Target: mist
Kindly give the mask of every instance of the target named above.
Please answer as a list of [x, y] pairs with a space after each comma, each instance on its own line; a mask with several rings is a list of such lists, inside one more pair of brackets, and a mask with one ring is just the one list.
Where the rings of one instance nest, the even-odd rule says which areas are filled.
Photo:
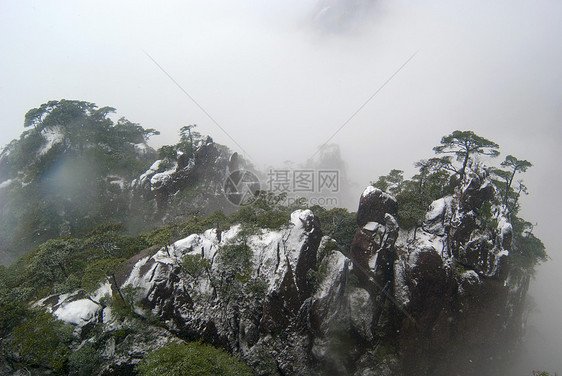
[[180, 126], [196, 123], [200, 132], [242, 154], [261, 170], [289, 162], [304, 166], [324, 143], [337, 144], [345, 167], [349, 208], [354, 210], [363, 187], [395, 167], [411, 175], [414, 161], [431, 156], [441, 137], [457, 129], [469, 129], [500, 144], [502, 154], [496, 164], [510, 153], [535, 164], [523, 177], [531, 194], [522, 198], [522, 216], [536, 225], [535, 234], [542, 239], [552, 260], [540, 267], [530, 289], [537, 308], [529, 317], [525, 351], [512, 375], [530, 375], [532, 369], [562, 372], [562, 360], [557, 353], [562, 346], [562, 305], [556, 291], [561, 282], [558, 271], [562, 265], [557, 236], [562, 208], [556, 194], [562, 182], [559, 172], [562, 107], [562, 44], [561, 3], [556, 1], [443, 1], [293, 0], [280, 3], [173, 1], [163, 3], [102, 1], [82, 4], [69, 1], [35, 2], [0, 2], [1, 57], [0, 62], [0, 147], [22, 133], [24, 113], [51, 99], [79, 99], [117, 108], [118, 115], [162, 132], [151, 140], [153, 147], [176, 143]]

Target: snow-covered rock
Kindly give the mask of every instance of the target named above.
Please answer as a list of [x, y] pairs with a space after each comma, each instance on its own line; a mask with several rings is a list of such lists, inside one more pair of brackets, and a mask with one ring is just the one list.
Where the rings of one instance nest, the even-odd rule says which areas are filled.
[[[241, 224], [225, 230], [213, 229], [191, 235], [157, 251], [138, 255], [113, 288], [130, 288], [137, 293], [136, 311], [138, 315], [160, 317], [169, 331], [183, 338], [201, 339], [235, 353], [249, 363], [260, 374], [312, 375], [339, 374], [367, 375], [382, 374], [449, 375], [459, 370], [468, 375], [478, 374], [467, 359], [488, 359], [495, 350], [492, 345], [506, 338], [511, 321], [521, 319], [518, 309], [527, 288], [506, 274], [512, 228], [506, 216], [495, 210], [496, 232], [492, 234], [477, 221], [478, 210], [489, 191], [485, 183], [472, 179], [453, 194], [432, 203], [422, 229], [400, 230], [396, 218], [397, 202], [393, 197], [369, 186], [362, 195], [358, 213], [358, 224], [348, 257], [336, 250], [324, 250], [330, 239], [323, 236], [317, 219], [311, 210], [298, 210], [292, 213], [286, 227], [276, 230], [262, 230], [249, 234]], [[107, 283], [91, 297], [78, 294], [67, 294], [42, 302], [59, 318], [80, 327], [88, 323], [116, 325], [108, 308], [103, 309], [94, 303], [112, 287]], [[107, 356], [116, 357], [115, 344], [107, 342]]]
[[453, 196], [447, 196], [434, 201], [430, 206], [429, 210], [426, 214], [423, 226], [425, 231], [442, 236], [446, 234], [446, 227], [450, 226], [451, 219], [453, 218]]

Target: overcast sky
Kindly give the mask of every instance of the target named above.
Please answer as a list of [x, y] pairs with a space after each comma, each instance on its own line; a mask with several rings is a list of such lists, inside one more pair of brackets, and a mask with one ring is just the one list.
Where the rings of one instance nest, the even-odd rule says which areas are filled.
[[[503, 155], [513, 154], [536, 164], [524, 177], [531, 194], [524, 198], [524, 216], [539, 225], [535, 231], [545, 242], [553, 261], [536, 280], [534, 290], [550, 291], [543, 296], [535, 292], [542, 313], [533, 316], [538, 323], [561, 315], [558, 279], [553, 279], [560, 267], [559, 230], [561, 205], [559, 197], [562, 130], [562, 4], [559, 0], [461, 1], [356, 0], [227, 1], [0, 1], [0, 147], [22, 133], [24, 113], [51, 99], [79, 99], [117, 108], [118, 114], [149, 128], [156, 128], [163, 133], [152, 140], [154, 147], [177, 142], [177, 130], [183, 125], [197, 123], [201, 132], [248, 156], [257, 167], [278, 166], [288, 159], [299, 164], [314, 154], [391, 76], [395, 75], [330, 142], [339, 144], [359, 197], [362, 187], [394, 167], [411, 171], [413, 161], [431, 156], [431, 150], [443, 136], [456, 129], [469, 129], [500, 144]], [[543, 340], [562, 348], [560, 324], [555, 335]], [[558, 356], [545, 357], [537, 359], [562, 368]], [[198, 106], [155, 65], [159, 64], [196, 102]]]

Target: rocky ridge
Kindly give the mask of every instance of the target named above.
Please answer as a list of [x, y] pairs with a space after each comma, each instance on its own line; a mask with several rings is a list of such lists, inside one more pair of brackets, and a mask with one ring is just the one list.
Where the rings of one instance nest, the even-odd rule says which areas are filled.
[[[93, 298], [73, 294], [49, 298], [40, 302], [61, 319], [74, 324], [80, 333], [100, 324], [108, 332], [121, 325], [109, 307], [97, 303], [103, 294], [131, 289], [135, 291], [135, 312], [141, 317], [158, 317], [164, 327], [157, 330], [160, 344], [168, 340], [203, 340], [237, 355], [251, 365], [258, 375], [323, 375], [327, 374], [372, 375], [480, 375], [501, 373], [502, 360], [520, 333], [528, 278], [510, 276], [508, 262], [511, 245], [511, 225], [499, 206], [493, 209], [495, 228], [484, 227], [477, 212], [496, 190], [485, 178], [473, 176], [452, 195], [433, 202], [422, 227], [414, 231], [401, 231], [395, 219], [397, 204], [393, 197], [370, 186], [362, 194], [357, 215], [358, 227], [348, 257], [328, 247], [329, 239], [323, 236], [318, 220], [310, 210], [298, 210], [292, 214], [290, 225], [278, 231], [263, 230], [248, 234], [240, 224], [225, 231], [213, 229], [187, 237], [152, 254], [141, 254], [129, 263], [130, 267], [100, 288]], [[156, 347], [132, 338], [136, 345], [108, 352], [102, 374], [115, 374], [115, 370], [130, 367], [140, 360], [137, 353]]]

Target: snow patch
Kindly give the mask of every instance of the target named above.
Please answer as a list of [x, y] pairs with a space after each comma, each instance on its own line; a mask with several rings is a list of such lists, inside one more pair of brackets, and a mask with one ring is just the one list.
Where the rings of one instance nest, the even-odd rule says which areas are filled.
[[313, 220], [314, 216], [314, 215], [311, 210], [307, 209], [305, 210], [298, 210], [294, 211], [291, 215], [291, 221], [297, 229], [299, 228], [303, 228], [303, 225], [309, 223]]
[[363, 229], [371, 232], [375, 232], [380, 225], [379, 223], [375, 222], [367, 222], [363, 227]]
[[376, 188], [375, 187], [370, 185], [366, 187], [361, 196], [364, 197], [365, 197], [377, 191], [381, 191], [382, 192], [380, 189]]
[[13, 179], [9, 179], [1, 183], [0, 184], [0, 189], [6, 188], [8, 187], [14, 182]]
[[113, 175], [109, 175], [108, 177], [107, 175], [106, 181], [110, 184], [120, 186], [118, 187], [122, 190], [124, 190], [126, 185], [125, 180], [125, 179], [119, 176]]
[[175, 164], [169, 169], [163, 172], [157, 173], [152, 176], [150, 180], [151, 186], [151, 190], [154, 190], [159, 188], [167, 183], [172, 178], [172, 174], [175, 173], [177, 167], [177, 163], [173, 163]]
[[149, 150], [149, 148], [147, 144], [143, 142], [144, 143], [140, 143], [132, 144], [133, 145], [135, 150], [140, 154], [147, 154]]
[[97, 311], [101, 308], [99, 305], [88, 299], [82, 299], [66, 303], [61, 304], [57, 310], [55, 310], [54, 315], [59, 319], [72, 324], [76, 325], [81, 326], [85, 324], [94, 318]]
[[423, 228], [427, 231], [435, 234], [444, 235], [445, 233], [445, 227], [450, 223], [453, 216], [453, 208], [452, 210], [453, 196], [447, 196], [434, 201], [431, 204], [428, 211], [425, 216]]
[[467, 282], [471, 284], [475, 284], [480, 282], [480, 278], [478, 274], [473, 270], [468, 270], [462, 273], [462, 278], [466, 280]]
[[142, 185], [146, 182], [151, 180], [149, 179], [155, 174], [156, 174], [159, 169], [160, 165], [163, 161], [161, 160], [156, 160], [145, 173], [144, 173], [139, 177], [138, 181], [140, 185]]
[[503, 242], [504, 239], [512, 234], [513, 230], [511, 223], [510, 224], [505, 216], [501, 216], [498, 221], [498, 224], [497, 229]]
[[46, 154], [54, 145], [62, 143], [64, 139], [64, 134], [60, 125], [55, 127], [49, 127], [42, 130], [41, 133], [43, 137], [46, 141], [46, 143], [38, 152], [38, 156], [42, 156]]
[[[103, 284], [92, 294], [91, 299], [86, 298], [74, 300], [75, 299], [73, 294], [63, 294], [58, 297], [58, 301], [54, 308], [53, 314], [59, 319], [68, 323], [79, 326], [83, 326], [95, 318], [101, 307], [97, 302], [105, 295], [111, 295], [111, 285], [107, 282]], [[38, 304], [43, 305], [44, 301], [50, 298], [47, 298], [42, 301], [39, 301]]]

